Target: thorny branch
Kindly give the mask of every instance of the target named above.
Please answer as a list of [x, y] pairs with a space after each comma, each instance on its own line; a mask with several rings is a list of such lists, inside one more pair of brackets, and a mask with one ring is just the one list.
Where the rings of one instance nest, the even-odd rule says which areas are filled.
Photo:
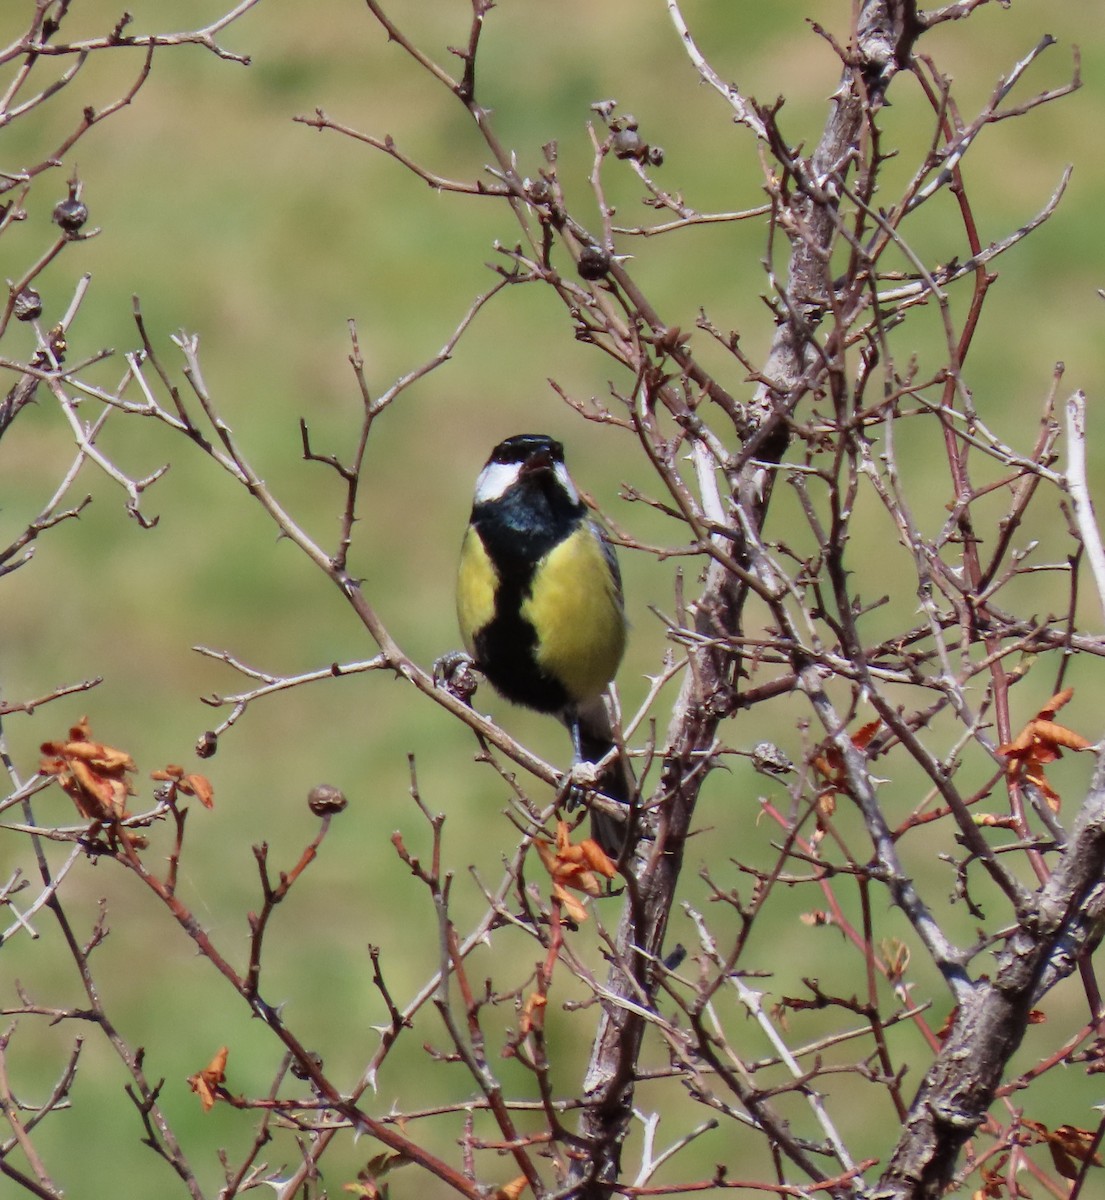
[[[1013, 100], [1053, 41], [1045, 37], [1004, 74], [975, 118], [963, 121], [950, 82], [915, 50], [927, 28], [968, 17], [984, 0], [920, 12], [910, 0], [861, 0], [846, 39], [815, 29], [841, 70], [826, 124], [811, 152], [789, 141], [780, 104], [764, 104], [716, 70], [675, 0], [665, 6], [694, 74], [721, 96], [760, 154], [766, 203], [702, 214], [656, 175], [664, 159], [612, 100], [595, 103], [589, 201], [569, 201], [552, 142], [540, 152], [506, 146], [483, 96], [481, 45], [493, 5], [473, 0], [467, 36], [441, 61], [375, 2], [367, 11], [417, 69], [465, 108], [492, 164], [456, 180], [420, 162], [387, 134], [364, 133], [318, 109], [300, 122], [387, 155], [434, 191], [479, 196], [514, 222], [516, 237], [499, 239], [496, 282], [470, 303], [437, 353], [378, 392], [350, 324], [357, 420], [346, 444], [325, 450], [301, 419], [302, 458], [337, 486], [339, 516], [327, 539], [312, 536], [255, 466], [202, 369], [198, 336], [179, 334], [183, 383], [155, 350], [136, 301], [139, 350], [114, 386], [68, 355], [66, 333], [88, 290], [84, 280], [58, 326], [41, 328], [32, 284], [85, 233], [66, 227], [9, 288], [0, 338], [17, 318], [35, 330], [34, 355], [0, 359], [16, 381], [0, 405], [0, 437], [41, 394], [50, 397], [74, 444], [72, 464], [53, 495], [0, 554], [0, 575], [28, 562], [37, 538], [84, 509], [73, 489], [89, 463], [124, 492], [128, 513], [151, 528], [140, 503], [163, 473], [123, 470], [102, 447], [104, 423], [142, 416], [182, 438], [248, 494], [282, 535], [334, 584], [378, 648], [371, 658], [282, 675], [226, 651], [195, 647], [247, 680], [243, 690], [205, 701], [230, 713], [199, 741], [206, 755], [264, 698], [343, 675], [391, 672], [470, 729], [520, 835], [497, 885], [476, 881], [486, 908], [465, 932], [457, 919], [445, 821], [425, 803], [411, 762], [411, 800], [426, 823], [428, 855], [394, 835], [393, 847], [437, 918], [431, 977], [406, 1004], [393, 996], [380, 951], [369, 951], [387, 1022], [355, 1085], [342, 1088], [266, 992], [269, 930], [293, 888], [302, 888], [343, 799], [312, 793], [321, 825], [290, 870], [274, 873], [267, 843], [254, 848], [260, 898], [241, 966], [182, 893], [186, 813], [172, 787], [148, 813], [39, 824], [41, 777], [25, 779], [10, 760], [7, 834], [27, 838], [39, 883], [18, 869], [0, 891], [14, 918], [3, 937], [36, 936], [44, 910], [55, 918], [85, 994], [81, 1009], [47, 1006], [21, 994], [5, 1015], [82, 1022], [104, 1034], [123, 1065], [146, 1141], [198, 1200], [197, 1174], [166, 1118], [157, 1084], [107, 1013], [92, 967], [107, 916], [80, 943], [61, 888], [88, 855], [135, 877], [278, 1043], [282, 1062], [261, 1096], [233, 1093], [218, 1059], [191, 1082], [208, 1101], [259, 1111], [257, 1138], [237, 1166], [225, 1161], [225, 1199], [263, 1183], [287, 1198], [316, 1186], [320, 1160], [342, 1132], [367, 1133], [386, 1148], [354, 1185], [376, 1200], [392, 1167], [407, 1162], [458, 1195], [590, 1199], [742, 1187], [772, 1195], [934, 1199], [978, 1172], [978, 1193], [1004, 1200], [1025, 1170], [1056, 1196], [1067, 1187], [1029, 1156], [1029, 1126], [1003, 1086], [1010, 1058], [1051, 988], [1079, 970], [1091, 1018], [1021, 1080], [1030, 1081], [1067, 1062], [1105, 1063], [1105, 1020], [1091, 962], [1105, 908], [1105, 757], [1073, 822], [1044, 770], [1062, 752], [1093, 748], [1057, 718], [1068, 661], [1105, 654], [1105, 639], [1078, 626], [1078, 585], [1084, 559], [1105, 612], [1105, 559], [1088, 489], [1084, 395], [1067, 403], [1067, 473], [1058, 471], [1057, 368], [1033, 444], [1025, 449], [972, 390], [967, 367], [995, 262], [1055, 215], [1070, 175], [1021, 227], [984, 245], [963, 166], [994, 123], [1031, 114], [1080, 86], [1077, 54], [1068, 84]], [[626, 550], [695, 565], [656, 609], [670, 644], [639, 711], [622, 729], [641, 787], [629, 816], [632, 849], [608, 898], [584, 908], [558, 880], [586, 876], [558, 807], [567, 777], [470, 706], [465, 680], [439, 680], [400, 646], [349, 560], [369, 484], [374, 424], [416, 382], [443, 368], [486, 307], [517, 283], [544, 285], [560, 300], [571, 333], [619, 373], [607, 407], [562, 398], [585, 418], [618, 427], [652, 470], [656, 495], [631, 494], [666, 520], [667, 545], [648, 545], [618, 527]], [[618, 240], [639, 237], [643, 255], [681, 229], [763, 220], [765, 293], [775, 331], [761, 362], [702, 310], [693, 333], [673, 324]], [[104, 37], [59, 41], [68, 3], [37, 3], [28, 30], [0, 54], [14, 70], [0, 103], [0, 128], [60, 95], [93, 54], [136, 48], [144, 55], [127, 89], [103, 110], [87, 112], [54, 153], [1, 184], [0, 236], [31, 186], [99, 122], [133, 101], [162, 48], [190, 43], [243, 63], [217, 39], [255, 0], [188, 34], [128, 35], [129, 17]], [[772, 789], [757, 805], [777, 840], [707, 858], [706, 885], [721, 922], [686, 908], [699, 953], [671, 944], [688, 846], [698, 853], [702, 789], [746, 759]], [[790, 892], [817, 896], [805, 924], [840, 937], [862, 987], [849, 996], [804, 973], [757, 989], [767, 916]], [[424, 1052], [467, 1073], [458, 1099], [377, 1116], [366, 1099], [402, 1038], [437, 1014]], [[0, 1105], [11, 1130], [0, 1168], [30, 1195], [60, 1194], [32, 1138], [36, 1125], [69, 1102], [79, 1039], [48, 1098], [27, 1116], [8, 1081], [19, 1024], [0, 1036]], [[886, 194], [883, 110], [896, 76], [909, 72], [930, 109], [931, 149], [895, 198]], [[901, 1130], [877, 1161], [850, 1147], [829, 1079], [842, 1074], [888, 1098]], [[963, 253], [938, 263], [917, 231], [916, 213], [945, 192], [954, 198]], [[853, 566], [873, 510], [889, 530], [886, 596], [861, 594]], [[562, 1008], [575, 1036], [592, 1013], [590, 1062], [579, 1088], [565, 1080], [548, 1014]], [[660, 1117], [641, 1100], [664, 1086], [711, 1110], [656, 1147]], [[664, 222], [616, 225], [606, 185], [623, 168]], [[907, 354], [899, 330], [926, 305], [937, 313], [944, 345], [935, 367]], [[904, 446], [934, 429], [950, 504], [932, 520], [933, 489]], [[930, 1025], [909, 946], [939, 974], [954, 1006], [943, 1030]], [[1015, 683], [1055, 661], [1053, 697], [1033, 716], [1010, 699]], [[913, 1030], [931, 1064], [911, 1102], [898, 1026]], [[456, 1119], [459, 1165], [414, 1132], [420, 1121]], [[1028, 531], [1049, 503], [1069, 518], [1044, 561]], [[295, 1165], [281, 1175], [259, 1161], [268, 1138], [287, 1131], [298, 1139]], [[749, 745], [737, 715], [768, 712], [781, 742]], [[92, 682], [0, 704], [0, 715], [28, 714]], [[832, 1012], [838, 1025], [802, 1041], [787, 1023], [802, 1013]], [[665, 1183], [701, 1142], [727, 1162]], [[1020, 588], [1029, 577], [1054, 584], [1058, 601], [1025, 607]], [[879, 896], [899, 912], [910, 940], [880, 936]], [[729, 1169], [753, 1142], [767, 1147], [759, 1175]], [[1094, 1153], [1087, 1136], [1073, 1153], [1081, 1189]], [[748, 1053], [742, 1013], [751, 1018], [769, 1052]], [[943, 833], [938, 885], [924, 838]], [[602, 959], [589, 958], [579, 924], [595, 926]], [[500, 1055], [529, 1083], [512, 1096]], [[169, 854], [160, 859], [145, 843], [168, 828]], [[506, 951], [476, 973], [474, 950]], [[46, 844], [64, 842], [68, 858], [53, 866]], [[72, 60], [45, 83], [41, 63]]]

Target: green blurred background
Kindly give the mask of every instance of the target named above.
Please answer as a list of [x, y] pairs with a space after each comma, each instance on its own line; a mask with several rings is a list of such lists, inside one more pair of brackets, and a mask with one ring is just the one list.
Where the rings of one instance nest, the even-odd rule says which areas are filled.
[[[316, 449], [346, 455], [358, 428], [359, 394], [349, 363], [348, 319], [355, 319], [375, 394], [438, 350], [492, 275], [495, 241], [516, 242], [509, 211], [493, 201], [436, 194], [380, 152], [291, 121], [316, 109], [374, 135], [392, 134], [405, 152], [445, 176], [474, 180], [489, 157], [461, 107], [410, 62], [354, 0], [320, 6], [259, 5], [220, 39], [253, 60], [247, 69], [192, 46], [161, 51], [135, 104], [91, 132], [60, 169], [35, 182], [23, 221], [0, 240], [2, 275], [16, 278], [53, 239], [50, 213], [76, 163], [98, 237], [68, 249], [39, 280], [49, 322], [63, 314], [81, 272], [93, 284], [70, 337], [70, 359], [137, 346], [130, 301], [136, 293], [164, 362], [180, 365], [170, 334], [197, 332], [209, 390], [259, 472], [304, 527], [332, 549], [343, 496], [330, 471], [301, 461], [298, 418], [308, 420]], [[404, 1002], [436, 965], [433, 909], [390, 849], [393, 829], [424, 854], [430, 833], [408, 796], [410, 753], [427, 806], [449, 813], [445, 836], [461, 929], [483, 909], [468, 863], [490, 884], [516, 841], [499, 779], [473, 761], [472, 737], [399, 681], [364, 675], [296, 690], [253, 707], [206, 767], [217, 789], [216, 810], [191, 814], [180, 890], [223, 951], [241, 961], [258, 889], [251, 844], [268, 840], [274, 867], [290, 867], [317, 827], [304, 798], [323, 779], [345, 789], [351, 806], [273, 924], [263, 991], [344, 1086], [356, 1078], [385, 1016], [364, 946], [378, 943], [393, 996]], [[38, 746], [87, 711], [97, 736], [131, 751], [144, 773], [169, 761], [192, 765], [195, 737], [222, 718], [197, 697], [242, 690], [244, 680], [190, 649], [202, 642], [281, 675], [372, 655], [373, 647], [343, 600], [209, 460], [150, 421], [113, 417], [102, 443], [135, 476], [173, 464], [144, 501], [153, 531], [126, 519], [121, 492], [88, 469], [75, 492], [95, 496], [85, 515], [44, 535], [30, 564], [0, 581], [0, 686], [10, 702], [98, 674], [99, 689], [4, 722], [8, 748], [25, 776], [34, 770]], [[510, 288], [482, 313], [448, 364], [411, 388], [374, 428], [351, 564], [398, 641], [422, 664], [455, 645], [451, 579], [473, 478], [492, 443], [509, 433], [540, 429], [564, 438], [575, 475], [617, 522], [648, 542], [679, 537], [643, 507], [618, 501], [623, 482], [653, 490], [627, 439], [578, 419], [547, 382], [582, 400], [628, 386], [604, 357], [576, 343], [551, 292]], [[1063, 82], [1077, 41], [1088, 87], [1060, 103], [985, 131], [964, 167], [984, 241], [1004, 237], [1044, 205], [1067, 162], [1077, 166], [1060, 214], [1003, 260], [966, 372], [978, 404], [1018, 447], [1030, 446], [1056, 359], [1093, 400], [1102, 394], [1100, 209], [1105, 17], [1099, 7], [1024, 2], [1008, 13], [992, 6], [923, 39], [968, 117], [1045, 31], [1059, 38], [1017, 94], [1024, 97]], [[504, 0], [488, 17], [478, 82], [501, 139], [535, 175], [545, 141], [559, 140], [561, 175], [578, 215], [597, 228], [588, 188], [590, 104], [613, 96], [667, 156], [656, 177], [701, 211], [751, 208], [763, 199], [756, 148], [715, 93], [699, 85], [660, 3]], [[212, 1195], [220, 1179], [215, 1147], [241, 1153], [256, 1120], [222, 1108], [203, 1118], [182, 1080], [229, 1043], [231, 1090], [263, 1094], [280, 1059], [273, 1041], [132, 879], [108, 864], [80, 863], [67, 887], [69, 913], [91, 925], [99, 897], [108, 897], [111, 936], [96, 955], [106, 1003], [155, 1078], [165, 1076], [164, 1104]], [[793, 144], [816, 141], [839, 70], [808, 17], [845, 38], [851, 5], [688, 0], [683, 10], [719, 72], [765, 102], [785, 93], [784, 125]], [[628, 243], [634, 274], [667, 322], [690, 328], [701, 306], [757, 360], [770, 343], [761, 225], [751, 221]], [[112, 1055], [90, 1033], [70, 1112], [46, 1120], [35, 1139], [58, 1181], [83, 1198], [173, 1193], [168, 1170], [143, 1146]], [[45, 394], [0, 443], [0, 546], [39, 512], [71, 458], [68, 428]], [[800, 993], [802, 975], [849, 994], [861, 965], [832, 930], [810, 930], [795, 919], [817, 900], [797, 888], [747, 958], [777, 973], [771, 996]], [[12, 171], [48, 151], [89, 103], [102, 108], [134, 78], [139, 53], [95, 54], [78, 82], [37, 113], [0, 131], [0, 167]], [[673, 563], [623, 555], [634, 640], [620, 679], [626, 709], [635, 709], [666, 647], [651, 605], [671, 612]], [[739, 762], [707, 790], [701, 822], [745, 861], [770, 864], [773, 829], [756, 820], [755, 796], [771, 787]], [[460, 1069], [432, 1065], [418, 1044], [444, 1041], [431, 1013], [383, 1072], [373, 1111], [438, 1103], [473, 1091]], [[17, 977], [40, 1004], [80, 1003], [80, 990], [46, 917], [41, 942], [16, 937], [0, 959], [6, 1002]], [[29, 1099], [44, 1095], [74, 1032], [23, 1020], [11, 1045], [12, 1070]], [[931, 138], [929, 111], [910, 79], [900, 79], [882, 124], [903, 155], [888, 171], [885, 204]], [[394, 3], [394, 16], [432, 56], [467, 39], [468, 3]], [[726, 1161], [735, 1175], [767, 1171], [757, 1140], [723, 1126], [673, 1178]], [[835, 1110], [857, 1154], [885, 1155], [889, 1130], [872, 1121], [862, 1089], [841, 1076]], [[192, 28], [220, 14], [218, 3], [135, 1], [133, 31]], [[948, 203], [924, 210], [910, 232], [931, 262], [964, 252]], [[485, 692], [479, 702], [554, 762], [564, 759], [563, 732], [537, 716], [508, 710]], [[1090, 1094], [1072, 1100], [1071, 1075], [1034, 1093], [1038, 1120], [1091, 1124]], [[582, 1070], [591, 1018], [552, 1016], [567, 1095]], [[611, 162], [604, 178], [620, 224], [650, 220], [630, 171]], [[120, 13], [108, 0], [83, 0], [65, 24], [69, 38], [106, 33]], [[766, 735], [783, 741], [789, 718], [776, 711], [744, 715], [728, 739], [745, 749]], [[886, 546], [873, 541], [853, 557], [874, 595], [893, 586]], [[520, 985], [536, 948], [519, 938], [493, 962], [497, 986]], [[899, 355], [940, 353], [935, 318], [925, 313], [898, 338]], [[349, 1143], [323, 1161], [332, 1194], [375, 1149]], [[10, 0], [0, 14], [0, 41], [18, 37], [32, 5]], [[894, 1033], [896, 1053], [924, 1065], [922, 1042], [909, 1029]], [[7, 835], [0, 875], [28, 862], [24, 842]], [[918, 995], [934, 990], [939, 1027], [945, 996], [915, 955]], [[686, 899], [705, 902], [694, 845], [687, 861]], [[669, 1138], [702, 1117], [690, 1104], [666, 1118]], [[30, 353], [28, 330], [14, 329], [2, 349], [12, 359]], [[68, 822], [67, 801], [40, 800], [38, 819]], [[89, 374], [110, 387], [123, 372], [119, 357]], [[397, 1176], [396, 1194], [431, 1195], [424, 1182]], [[748, 887], [729, 864], [712, 863], [723, 886]], [[501, 1064], [508, 1090], [529, 1087], [518, 1068]], [[458, 1130], [451, 1120], [433, 1135], [444, 1154]], [[800, 1039], [823, 1027], [807, 1013], [794, 1019]], [[1054, 1019], [1084, 1020], [1074, 993]], [[750, 1025], [738, 1020], [748, 1057], [760, 1052]], [[294, 1146], [275, 1144], [268, 1162], [295, 1161]], [[1089, 768], [1077, 762], [1065, 777], [1076, 793]], [[942, 478], [918, 497], [943, 506]], [[492, 955], [481, 953], [472, 975], [492, 974]], [[940, 903], [952, 884], [946, 870], [933, 884]], [[904, 921], [889, 914], [885, 931], [907, 937]], [[728, 366], [730, 391], [748, 387]]]

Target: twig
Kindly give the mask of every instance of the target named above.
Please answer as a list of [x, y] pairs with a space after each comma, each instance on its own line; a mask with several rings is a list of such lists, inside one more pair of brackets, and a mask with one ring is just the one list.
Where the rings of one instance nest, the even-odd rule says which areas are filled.
[[1079, 532], [1090, 563], [1103, 616], [1105, 616], [1105, 553], [1088, 485], [1086, 447], [1086, 395], [1080, 388], [1068, 399], [1065, 410], [1068, 451], [1067, 489], [1070, 494]]
[[669, 15], [688, 55], [703, 81], [710, 85], [727, 101], [734, 111], [734, 120], [748, 128], [759, 140], [767, 140], [766, 127], [754, 107], [741, 93], [735, 85], [725, 83], [710, 65], [691, 34], [676, 0], [665, 0]]

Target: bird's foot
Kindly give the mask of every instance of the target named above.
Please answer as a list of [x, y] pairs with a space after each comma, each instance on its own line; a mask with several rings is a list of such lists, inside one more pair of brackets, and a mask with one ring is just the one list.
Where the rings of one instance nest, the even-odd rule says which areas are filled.
[[562, 785], [564, 808], [570, 812], [585, 800], [587, 793], [597, 791], [601, 773], [595, 764], [587, 761], [576, 761], [564, 778]]
[[435, 686], [444, 689], [467, 705], [478, 688], [478, 682], [474, 660], [466, 652], [457, 650], [446, 653], [434, 661], [432, 671]]

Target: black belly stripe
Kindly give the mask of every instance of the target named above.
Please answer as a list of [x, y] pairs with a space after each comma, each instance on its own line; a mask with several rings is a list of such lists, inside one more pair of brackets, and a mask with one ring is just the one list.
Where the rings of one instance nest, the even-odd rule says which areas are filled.
[[498, 580], [494, 617], [473, 635], [478, 666], [497, 690], [510, 701], [544, 712], [560, 712], [571, 703], [565, 688], [541, 668], [536, 660], [537, 634], [532, 624], [521, 616], [522, 605], [530, 596], [536, 565], [576, 526], [570, 520], [566, 529], [564, 521], [530, 523], [524, 529], [509, 519], [511, 514], [478, 505], [472, 515], [472, 522], [495, 569]]
[[532, 624], [521, 616], [522, 603], [529, 597], [533, 576], [532, 563], [523, 570], [500, 571], [494, 616], [474, 637], [478, 665], [495, 688], [512, 702], [546, 712], [558, 712], [570, 702], [564, 687], [540, 668], [536, 660], [537, 634]]

